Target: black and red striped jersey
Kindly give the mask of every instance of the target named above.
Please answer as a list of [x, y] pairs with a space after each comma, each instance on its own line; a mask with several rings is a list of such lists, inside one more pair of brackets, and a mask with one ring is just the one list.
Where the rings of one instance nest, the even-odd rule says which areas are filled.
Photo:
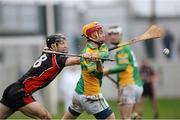
[[68, 58], [63, 55], [49, 53], [45, 53], [43, 52], [41, 56], [36, 60], [28, 72], [21, 78], [18, 81], [24, 85], [24, 88], [27, 93], [31, 94], [39, 89], [40, 89], [48, 85], [61, 71], [65, 66], [65, 63], [67, 59]]

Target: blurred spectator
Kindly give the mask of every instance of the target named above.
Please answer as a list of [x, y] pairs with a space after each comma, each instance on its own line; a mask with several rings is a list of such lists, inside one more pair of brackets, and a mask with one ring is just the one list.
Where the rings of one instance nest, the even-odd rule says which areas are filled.
[[173, 55], [172, 50], [174, 40], [174, 36], [171, 32], [170, 30], [166, 30], [165, 33], [165, 35], [163, 39], [163, 44], [164, 48], [168, 48], [170, 51], [171, 52], [167, 55], [165, 56], [169, 59], [173, 58], [172, 57], [172, 53]]
[[144, 98], [148, 97], [150, 100], [151, 101], [154, 114], [154, 118], [156, 119], [159, 118], [159, 110], [157, 100], [156, 100], [154, 87], [156, 80], [155, 82], [156, 78], [156, 74], [155, 72], [149, 64], [148, 61], [144, 60], [143, 60], [140, 67], [140, 74], [141, 78], [144, 82], [143, 89], [144, 89], [143, 94], [141, 98], [140, 103], [137, 107], [137, 110], [139, 110], [135, 112], [138, 112], [142, 117], [143, 110]]
[[62, 90], [63, 94], [64, 107], [64, 111], [67, 112], [69, 106], [72, 100], [73, 95], [76, 84], [80, 77], [80, 67], [78, 66], [73, 66], [64, 70], [62, 75], [61, 76], [61, 80], [59, 86], [60, 90]]
[[151, 59], [154, 59], [156, 57], [155, 52], [155, 45], [154, 40], [148, 40], [144, 41], [146, 52], [147, 57]]

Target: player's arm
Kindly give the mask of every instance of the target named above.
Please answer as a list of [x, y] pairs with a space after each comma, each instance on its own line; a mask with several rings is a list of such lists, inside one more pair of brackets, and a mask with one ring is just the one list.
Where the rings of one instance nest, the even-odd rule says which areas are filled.
[[65, 66], [69, 66], [76, 65], [80, 64], [80, 58], [78, 57], [71, 57], [67, 58], [67, 59], [65, 63]]
[[114, 68], [107, 69], [103, 69], [103, 73], [106, 75], [109, 74], [113, 74], [121, 72], [126, 70], [127, 66], [128, 65], [118, 65]]
[[98, 61], [96, 62], [97, 66], [96, 65], [97, 72], [102, 73], [103, 71], [103, 66], [101, 61]]
[[98, 72], [101, 73], [103, 72], [103, 69], [102, 62], [96, 59], [96, 57], [97, 59], [99, 55], [95, 54], [91, 54], [91, 58], [92, 57], [90, 60], [86, 60], [86, 59], [81, 57], [81, 63], [87, 70], [90, 74], [94, 74]]
[[[80, 57], [70, 57], [68, 58], [67, 59], [65, 65], [66, 66], [76, 65], [80, 64]], [[84, 53], [83, 55], [82, 53], [82, 58], [86, 61], [96, 61], [96, 60], [98, 57], [98, 55], [91, 54], [93, 55]]]
[[121, 72], [126, 70], [129, 63], [129, 59], [128, 54], [123, 52], [122, 54], [122, 52], [118, 52], [116, 55], [116, 59], [117, 65], [113, 68], [108, 69], [104, 69], [103, 72], [105, 75], [108, 74], [113, 74]]
[[108, 48], [106, 44], [102, 44], [99, 49], [99, 53], [97, 54], [88, 53], [86, 54], [91, 54], [92, 59], [91, 60], [93, 61], [89, 62], [83, 59], [82, 60], [83, 66], [85, 66], [87, 68], [88, 72], [93, 74], [97, 72], [100, 73], [104, 72], [103, 71], [103, 67], [102, 63], [103, 61], [95, 59], [100, 57], [103, 58], [108, 58], [109, 54], [108, 52]]
[[91, 61], [85, 60], [85, 59], [81, 57], [81, 64], [86, 68], [89, 73], [94, 73], [96, 70], [96, 62], [95, 61]]
[[[108, 48], [106, 44], [102, 44], [100, 48], [99, 49], [100, 52], [99, 53], [98, 57], [104, 58], [108, 58], [109, 56]], [[96, 66], [97, 72], [98, 72], [102, 73], [103, 71], [103, 67], [102, 62], [105, 62], [100, 60], [98, 61], [96, 61]]]

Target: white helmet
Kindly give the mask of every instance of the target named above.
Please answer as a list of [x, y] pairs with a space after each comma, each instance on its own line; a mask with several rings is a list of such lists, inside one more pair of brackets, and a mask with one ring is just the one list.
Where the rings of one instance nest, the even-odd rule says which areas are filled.
[[113, 33], [117, 33], [122, 34], [123, 30], [122, 31], [122, 27], [116, 25], [114, 26], [110, 26], [108, 29], [108, 34]]

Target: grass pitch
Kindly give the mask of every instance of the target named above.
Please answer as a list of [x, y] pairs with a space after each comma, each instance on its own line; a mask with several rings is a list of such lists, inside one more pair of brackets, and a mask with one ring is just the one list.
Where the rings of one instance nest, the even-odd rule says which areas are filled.
[[[160, 119], [180, 119], [180, 99], [160, 99], [161, 100], [158, 100], [159, 106], [160, 112], [159, 110], [160, 115]], [[145, 101], [144, 108], [144, 113], [143, 118], [146, 119], [153, 119], [153, 114], [152, 107], [149, 100], [146, 99]], [[120, 116], [118, 110], [118, 106], [116, 102], [117, 101], [108, 101], [108, 102], [110, 105], [114, 113], [115, 113], [116, 119], [120, 119]], [[17, 120], [22, 119], [31, 119], [25, 116], [21, 113], [20, 112], [16, 112], [16, 113], [12, 115], [9, 119]], [[63, 103], [60, 103], [59, 106], [59, 114], [52, 117], [55, 119], [59, 119], [63, 116], [64, 110], [63, 111], [64, 106], [63, 108]], [[95, 119], [92, 115], [88, 115], [88, 114], [84, 112], [84, 113], [79, 116], [78, 119]]]

